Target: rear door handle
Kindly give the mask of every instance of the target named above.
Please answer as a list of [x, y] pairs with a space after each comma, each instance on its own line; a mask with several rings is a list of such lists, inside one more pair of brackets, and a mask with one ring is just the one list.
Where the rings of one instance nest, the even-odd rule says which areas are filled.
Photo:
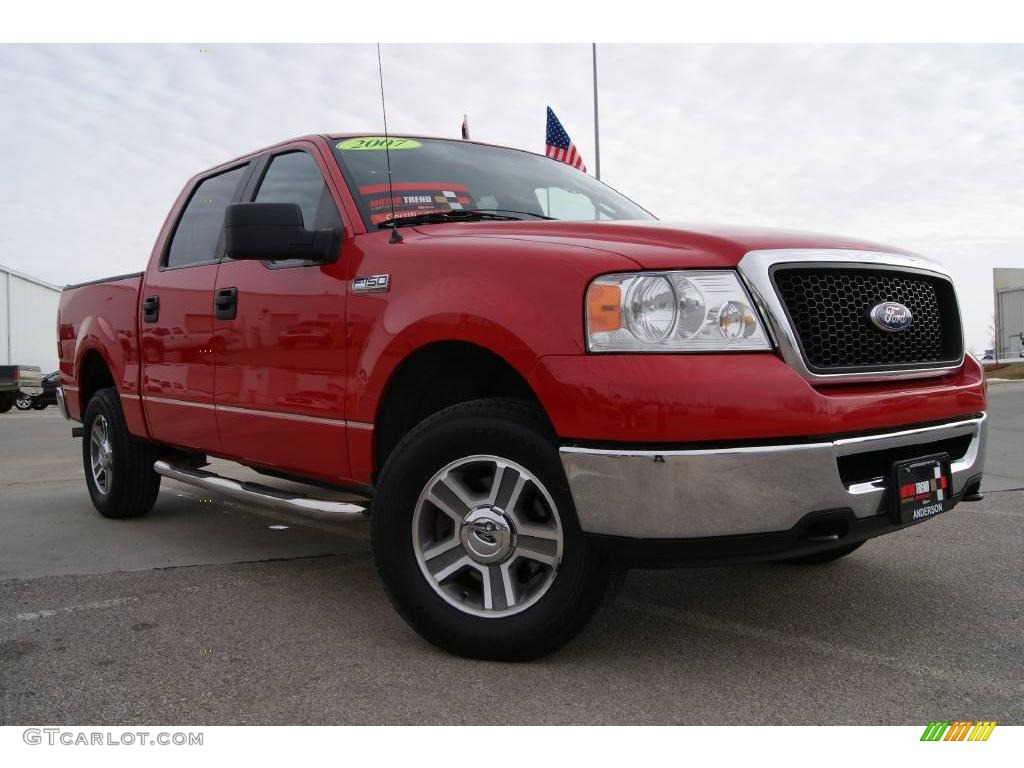
[[158, 321], [159, 315], [159, 296], [153, 295], [145, 298], [142, 305], [143, 313], [143, 321], [147, 323], [153, 323]]
[[235, 320], [237, 313], [237, 288], [231, 287], [217, 290], [214, 299], [216, 318], [222, 320]]

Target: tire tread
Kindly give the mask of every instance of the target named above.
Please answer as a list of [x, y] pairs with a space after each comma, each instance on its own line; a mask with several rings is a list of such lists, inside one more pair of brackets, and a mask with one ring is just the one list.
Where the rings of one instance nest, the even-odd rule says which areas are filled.
[[[158, 495], [161, 478], [152, 467], [159, 455], [158, 446], [135, 437], [128, 431], [119, 396], [114, 388], [103, 388], [96, 392], [87, 405], [84, 421], [86, 431], [83, 437], [83, 460], [87, 484], [95, 507], [102, 516], [114, 519], [126, 519], [143, 516], [152, 509]], [[100, 412], [106, 417], [112, 432], [116, 465], [114, 475], [114, 487], [109, 495], [100, 494], [93, 486], [89, 456], [89, 442], [92, 419]]]

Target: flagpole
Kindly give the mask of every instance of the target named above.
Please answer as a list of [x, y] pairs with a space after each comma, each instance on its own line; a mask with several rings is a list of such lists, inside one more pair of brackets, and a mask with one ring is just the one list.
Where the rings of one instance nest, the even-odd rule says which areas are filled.
[[595, 143], [595, 175], [599, 181], [601, 177], [600, 164], [599, 133], [598, 96], [597, 66], [596, 49], [596, 43], [592, 43], [593, 79], [594, 101], [594, 121]]

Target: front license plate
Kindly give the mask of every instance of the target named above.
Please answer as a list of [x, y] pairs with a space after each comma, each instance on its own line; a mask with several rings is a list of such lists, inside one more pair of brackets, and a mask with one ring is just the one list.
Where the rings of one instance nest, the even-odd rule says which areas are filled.
[[936, 454], [915, 459], [897, 462], [893, 466], [893, 487], [896, 491], [894, 517], [899, 524], [915, 523], [928, 519], [949, 509], [952, 505], [950, 462], [948, 454]]

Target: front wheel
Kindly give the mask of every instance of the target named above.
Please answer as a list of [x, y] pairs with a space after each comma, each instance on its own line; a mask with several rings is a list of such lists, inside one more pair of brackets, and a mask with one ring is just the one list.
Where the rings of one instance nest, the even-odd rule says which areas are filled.
[[33, 397], [26, 395], [19, 395], [14, 402], [15, 407], [19, 410], [26, 411], [32, 408], [33, 402]]
[[87, 405], [84, 418], [83, 460], [87, 486], [94, 506], [102, 516], [117, 519], [136, 517], [146, 514], [152, 507], [158, 494], [161, 478], [152, 467], [158, 456], [156, 447], [131, 435], [127, 428], [117, 392], [111, 388], [104, 388], [96, 392]]
[[31, 409], [39, 411], [44, 410], [48, 407], [48, 403], [42, 400], [33, 400], [31, 403]]
[[372, 542], [377, 566], [392, 601], [405, 620], [426, 639], [449, 652], [473, 658], [514, 661], [538, 658], [556, 649], [579, 632], [598, 607], [609, 580], [609, 570], [583, 538], [551, 430], [542, 414], [526, 402], [502, 399], [472, 401], [445, 409], [420, 424], [400, 443], [382, 470], [372, 510]]

